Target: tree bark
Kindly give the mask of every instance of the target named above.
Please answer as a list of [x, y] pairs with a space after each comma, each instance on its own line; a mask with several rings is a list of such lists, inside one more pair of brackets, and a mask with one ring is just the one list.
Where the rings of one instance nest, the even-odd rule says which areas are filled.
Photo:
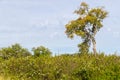
[[96, 47], [96, 45], [95, 36], [97, 32], [97, 28], [95, 24], [94, 23], [92, 30], [93, 33], [92, 38], [93, 48], [93, 52], [96, 57], [97, 52]]
[[92, 39], [93, 47], [93, 52], [96, 57], [97, 52], [96, 47], [96, 42], [94, 38]]

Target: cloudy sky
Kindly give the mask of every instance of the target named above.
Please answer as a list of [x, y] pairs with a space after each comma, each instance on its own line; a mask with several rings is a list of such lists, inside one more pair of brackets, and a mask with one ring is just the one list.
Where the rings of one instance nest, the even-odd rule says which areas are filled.
[[0, 47], [6, 47], [11, 45], [17, 43], [21, 44], [22, 46], [28, 48], [29, 50], [33, 47], [39, 46], [42, 45], [47, 47], [54, 53], [69, 53], [76, 52], [78, 51], [77, 44], [81, 42], [81, 39], [77, 37], [76, 37], [72, 40], [67, 38], [67, 37], [64, 32], [65, 32], [65, 24], [71, 20], [76, 19], [77, 15], [73, 14], [74, 10], [79, 8], [80, 3], [83, 1], [87, 2], [90, 6], [91, 7], [95, 7], [104, 6], [105, 8], [109, 13], [108, 17], [104, 20], [104, 26], [96, 36], [97, 44], [97, 50], [102, 52], [111, 53], [117, 52], [120, 53], [120, 20], [119, 22], [120, 16], [120, 9], [119, 11], [120, 5], [120, 1], [118, 0], [70, 0], [0, 0]]

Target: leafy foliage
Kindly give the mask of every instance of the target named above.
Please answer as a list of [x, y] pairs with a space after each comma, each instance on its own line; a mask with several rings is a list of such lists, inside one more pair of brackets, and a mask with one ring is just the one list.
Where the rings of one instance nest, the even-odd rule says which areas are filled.
[[80, 55], [77, 53], [78, 54], [64, 54], [57, 56], [53, 56], [51, 55], [52, 53], [49, 49], [44, 47], [45, 46], [35, 47], [31, 50], [35, 53], [32, 55], [26, 48], [22, 48], [19, 44], [16, 44], [6, 48], [1, 48], [0, 51], [0, 79], [7, 80], [120, 80], [120, 56], [114, 55], [106, 55], [103, 53], [97, 53], [95, 57], [92, 53], [89, 53], [88, 55], [89, 48], [91, 41], [95, 42], [94, 39], [96, 33], [96, 29], [98, 31], [102, 26], [102, 20], [107, 16], [107, 12], [105, 11], [101, 8], [97, 8], [89, 9], [88, 5], [85, 3], [81, 3], [81, 5], [80, 9], [75, 11], [75, 13], [79, 14], [80, 17], [76, 20], [71, 21], [71, 22], [66, 25], [66, 35], [67, 33], [68, 37], [73, 38], [75, 34], [79, 36], [83, 39], [83, 43], [79, 44], [80, 51], [84, 54]]
[[66, 55], [65, 54], [57, 56], [51, 56], [51, 57], [46, 55], [44, 56], [35, 57], [31, 55], [32, 56], [22, 57], [17, 57], [19, 58], [13, 57], [9, 58], [8, 60], [0, 59], [0, 75], [6, 78], [5, 80], [9, 79], [10, 80], [119, 80], [120, 78], [120, 56], [112, 55], [104, 55], [104, 53], [100, 53], [95, 56], [93, 54], [89, 53], [89, 54], [80, 55], [76, 54]]
[[92, 8], [90, 9], [88, 5], [89, 4], [87, 4], [84, 2], [82, 2], [80, 8], [74, 12], [79, 15], [79, 18], [75, 20], [70, 21], [67, 25], [66, 23], [66, 31], [65, 31], [67, 35], [69, 38], [73, 38], [75, 34], [76, 35], [81, 37], [83, 41], [82, 43], [78, 45], [79, 49], [80, 52], [82, 53], [86, 53], [90, 50], [89, 49], [91, 42], [93, 43], [93, 48], [94, 46], [93, 50], [95, 54], [96, 52], [96, 48], [95, 44], [96, 46], [95, 36], [97, 32], [97, 30], [98, 32], [103, 25], [102, 24], [104, 18], [106, 18], [107, 14], [108, 13], [104, 10], [102, 9], [104, 8]]
[[31, 50], [34, 52], [34, 56], [38, 57], [41, 56], [48, 55], [49, 57], [52, 53], [49, 49], [44, 47], [45, 46], [41, 46], [36, 48], [35, 47]]
[[32, 55], [31, 54], [26, 48], [22, 48], [19, 44], [16, 44], [12, 45], [12, 46], [0, 49], [0, 56], [4, 59], [8, 59], [12, 57], [18, 58], [19, 57], [24, 57]]

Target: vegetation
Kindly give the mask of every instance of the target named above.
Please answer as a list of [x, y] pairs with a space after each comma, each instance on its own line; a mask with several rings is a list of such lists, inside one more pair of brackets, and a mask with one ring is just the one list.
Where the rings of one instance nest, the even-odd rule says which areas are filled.
[[[78, 35], [79, 36], [83, 39], [83, 44], [82, 42], [79, 46], [82, 54], [77, 53], [71, 54], [65, 54], [52, 56], [52, 52], [47, 48], [43, 46], [36, 47], [32, 48], [33, 54], [30, 52], [25, 48], [24, 48], [18, 44], [13, 45], [5, 48], [1, 48], [0, 51], [0, 80], [120, 80], [120, 56], [114, 55], [106, 55], [103, 53], [98, 53], [97, 54], [95, 44], [96, 46], [95, 37], [95, 36], [98, 30], [102, 27], [102, 23], [103, 19], [107, 16], [107, 12], [105, 11], [101, 8], [97, 8], [89, 9], [87, 4], [86, 3], [82, 3], [80, 9], [75, 11], [79, 16], [80, 17], [76, 20], [71, 21], [71, 22], [66, 25], [66, 35], [67, 33], [68, 37], [73, 38], [74, 34]], [[89, 52], [90, 43], [93, 43], [94, 49], [93, 47], [94, 52], [92, 53]], [[95, 54], [96, 56], [93, 55]]]
[[96, 34], [100, 29], [103, 25], [102, 24], [103, 19], [106, 18], [107, 14], [108, 13], [104, 10], [102, 9], [104, 8], [94, 8], [90, 9], [88, 5], [89, 4], [87, 4], [84, 2], [82, 2], [80, 8], [74, 12], [79, 15], [79, 18], [75, 20], [70, 21], [66, 26], [66, 33], [69, 38], [73, 38], [74, 36], [74, 34], [81, 37], [83, 41], [82, 43], [78, 45], [79, 49], [80, 52], [83, 53], [88, 53], [91, 42], [93, 45], [93, 51], [95, 55], [97, 53], [96, 49], [96, 45], [95, 36]]
[[43, 56], [50, 56], [52, 53], [49, 49], [44, 47], [45, 46], [41, 46], [36, 48], [35, 47], [31, 50], [34, 52], [34, 56], [36, 57]]
[[[21, 55], [17, 57], [9, 57], [8, 59], [4, 58], [1, 55], [0, 60], [0, 77], [1, 75], [0, 79], [7, 80], [119, 80], [120, 78], [120, 56], [112, 55], [104, 55], [104, 53], [100, 53], [95, 56], [92, 53], [79, 55], [77, 53], [73, 54], [64, 54], [55, 56], [47, 55], [46, 56], [47, 52], [45, 55], [43, 53], [42, 56], [33, 56], [35, 55], [23, 56], [21, 58]], [[20, 53], [15, 53], [18, 54], [22, 54]]]
[[11, 46], [6, 48], [1, 48], [0, 51], [0, 56], [4, 59], [8, 59], [12, 57], [18, 58], [21, 57], [26, 57], [31, 55], [31, 53], [25, 48], [21, 48], [23, 47], [18, 44], [15, 44]]

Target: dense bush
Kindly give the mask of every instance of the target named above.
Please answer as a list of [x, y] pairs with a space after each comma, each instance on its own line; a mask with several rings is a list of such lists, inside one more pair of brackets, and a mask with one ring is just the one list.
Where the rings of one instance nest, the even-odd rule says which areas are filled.
[[0, 71], [1, 75], [7, 76], [12, 80], [119, 80], [120, 78], [120, 57], [115, 55], [107, 55], [107, 56], [103, 54], [99, 54], [95, 56], [92, 54], [79, 55], [79, 56], [76, 54], [72, 55], [67, 55], [53, 56], [55, 57], [49, 56], [41, 56], [37, 57], [31, 56], [17, 58], [17, 59], [13, 57], [8, 60], [4, 60], [0, 59]]
[[115, 55], [104, 55], [104, 53], [100, 53], [96, 55], [96, 56], [91, 53], [87, 54], [63, 54], [58, 56], [54, 56], [50, 55], [52, 54], [50, 50], [49, 49], [42, 46], [35, 48], [33, 48], [33, 50], [34, 54], [32, 56], [31, 54], [27, 49], [23, 48], [18, 44], [16, 44], [9, 47], [0, 49], [0, 79], [3, 78], [5, 79], [3, 80], [120, 80], [120, 57]]
[[2, 57], [4, 59], [8, 59], [12, 57], [19, 58], [19, 57], [23, 57], [30, 56], [32, 54], [25, 48], [24, 48], [18, 44], [14, 44], [14, 45], [8, 47], [2, 48], [0, 50], [0, 57]]
[[52, 53], [49, 49], [43, 46], [41, 46], [37, 47], [35, 49], [35, 46], [32, 50], [34, 54], [35, 57], [44, 56], [50, 56]]

